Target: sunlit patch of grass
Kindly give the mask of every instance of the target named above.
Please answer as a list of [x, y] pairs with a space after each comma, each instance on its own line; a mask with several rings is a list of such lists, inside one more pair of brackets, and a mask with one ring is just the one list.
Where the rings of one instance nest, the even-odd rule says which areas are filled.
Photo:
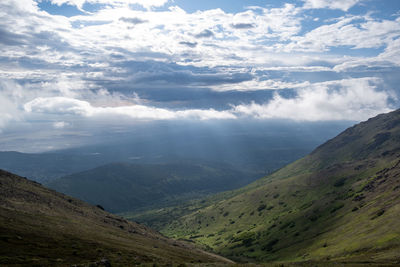
[[[372, 257], [370, 261], [374, 262], [374, 255], [381, 254], [380, 258], [390, 259], [381, 255], [384, 248], [390, 256], [393, 250], [399, 247], [400, 230], [395, 230], [395, 224], [400, 220], [393, 211], [393, 190], [385, 191], [386, 186], [392, 189], [393, 185], [386, 185], [378, 191], [371, 192], [365, 190], [355, 191], [361, 184], [372, 181], [378, 171], [394, 166], [394, 162], [375, 161], [373, 169], [364, 169], [361, 174], [354, 170], [359, 163], [347, 164], [345, 168], [339, 168], [329, 173], [316, 174], [270, 181], [255, 188], [250, 185], [248, 190], [225, 201], [221, 201], [183, 217], [162, 229], [162, 233], [191, 240], [235, 260], [260, 262], [281, 260], [290, 261], [303, 261], [312, 259], [322, 261], [348, 260]], [[382, 211], [383, 200], [390, 198], [389, 206]], [[346, 181], [341, 181], [339, 187], [337, 181], [346, 177]], [[356, 196], [362, 194], [360, 201]], [[311, 179], [323, 179], [316, 182]], [[190, 230], [188, 235], [185, 229]]]

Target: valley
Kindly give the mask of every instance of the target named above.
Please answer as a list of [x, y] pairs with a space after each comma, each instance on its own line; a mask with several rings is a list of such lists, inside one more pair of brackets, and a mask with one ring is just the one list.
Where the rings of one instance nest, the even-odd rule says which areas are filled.
[[227, 164], [178, 162], [166, 164], [140, 164], [118, 163], [104, 165], [94, 169], [53, 180], [45, 185], [55, 190], [81, 199], [95, 205], [99, 204], [109, 211], [114, 213], [129, 212], [135, 212], [168, 206], [204, 197], [219, 192], [240, 188], [255, 180], [260, 173], [243, 172]]
[[162, 227], [161, 232], [171, 237], [190, 240], [234, 260], [247, 262], [302, 261], [317, 261], [358, 262], [386, 264], [399, 263], [400, 233], [398, 228], [400, 203], [400, 110], [368, 120], [348, 129], [337, 137], [320, 146], [309, 155], [243, 188], [232, 192], [226, 197], [222, 197]]
[[[252, 263], [284, 264], [290, 266], [307, 266], [311, 264], [361, 266], [368, 264], [380, 266], [395, 266], [400, 263], [400, 231], [398, 227], [400, 206], [400, 109], [387, 114], [383, 114], [351, 127], [318, 147], [308, 155], [252, 183], [253, 178], [227, 164], [182, 162], [165, 164], [146, 164], [116, 163], [104, 165], [90, 170], [51, 180], [47, 185], [67, 196], [45, 188], [37, 183], [4, 171], [1, 172], [1, 250], [0, 264], [18, 263], [24, 265], [37, 264], [64, 265], [105, 260], [117, 265], [127, 265], [154, 263], [170, 264], [202, 262], [215, 264]], [[122, 218], [106, 212], [118, 213]], [[131, 221], [138, 221], [148, 226], [142, 225]]]

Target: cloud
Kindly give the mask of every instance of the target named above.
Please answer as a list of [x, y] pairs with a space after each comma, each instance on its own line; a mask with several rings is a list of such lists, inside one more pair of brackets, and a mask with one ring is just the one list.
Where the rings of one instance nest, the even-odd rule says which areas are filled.
[[54, 114], [66, 114], [75, 115], [90, 116], [93, 114], [93, 110], [91, 106], [88, 102], [66, 97], [38, 97], [24, 105], [24, 110], [27, 112]]
[[363, 0], [303, 0], [305, 1], [304, 8], [315, 9], [327, 8], [332, 9], [339, 9], [345, 11], [347, 11], [352, 7], [362, 1]]
[[[285, 4], [276, 8], [257, 7], [229, 13], [219, 9], [204, 10], [188, 13], [171, 1], [73, 0], [52, 0], [54, 4], [71, 4], [83, 8], [85, 3], [101, 4], [99, 10], [80, 16], [66, 17], [47, 13], [33, 0], [5, 0], [0, 2], [3, 18], [0, 23], [0, 81], [12, 81], [7, 89], [0, 88], [0, 127], [6, 128], [18, 120], [36, 123], [32, 116], [39, 121], [46, 121], [51, 128], [56, 127], [54, 122], [71, 122], [64, 117], [105, 120], [119, 116], [132, 119], [184, 119], [268, 117], [301, 119], [299, 114], [307, 120], [342, 119], [359, 119], [391, 108], [387, 103], [392, 91], [398, 87], [393, 81], [398, 75], [400, 43], [400, 19], [396, 17], [381, 17], [374, 13], [352, 14], [350, 8], [361, 1], [304, 1], [304, 8], [330, 8], [350, 11], [342, 17], [336, 17], [343, 12], [310, 11], [292, 4]], [[379, 88], [386, 91], [379, 91], [372, 81], [373, 76], [382, 78]], [[148, 10], [128, 8], [129, 4], [144, 5]], [[274, 90], [282, 91], [270, 101]], [[312, 17], [316, 14], [321, 17], [316, 23]], [[366, 77], [367, 81], [350, 78]], [[170, 4], [160, 9], [150, 8]], [[131, 95], [138, 92], [137, 100]]]
[[58, 122], [54, 122], [53, 124], [53, 127], [56, 129], [62, 129], [68, 127], [70, 124], [66, 122], [62, 121]]
[[11, 80], [0, 80], [0, 133], [4, 129], [11, 123], [22, 119], [23, 115], [19, 108], [19, 101], [23, 96], [23, 91], [21, 87], [17, 84]]
[[219, 111], [212, 109], [205, 110], [197, 109], [179, 110], [177, 111], [141, 105], [136, 105], [112, 107], [94, 107], [89, 102], [81, 100], [63, 97], [53, 97], [47, 98], [39, 97], [25, 104], [24, 108], [26, 112], [39, 114], [42, 113], [46, 114], [67, 115], [73, 115], [91, 118], [103, 118], [103, 119], [119, 117], [125, 117], [137, 120], [162, 120], [185, 119], [198, 119], [202, 120], [217, 119], [234, 119], [237, 117], [228, 111]]
[[250, 29], [255, 27], [256, 26], [252, 23], [234, 23], [236, 24], [231, 24], [232, 27], [236, 29]]
[[229, 109], [220, 111], [213, 109], [191, 109], [175, 110], [155, 107], [138, 104], [112, 107], [108, 106], [102, 107], [94, 106], [86, 101], [71, 98], [59, 97], [37, 98], [25, 104], [24, 108], [26, 112], [34, 114], [51, 114], [60, 116], [73, 115], [91, 119], [114, 120], [119, 117], [137, 120], [165, 120], [188, 119], [200, 120], [221, 119], [238, 119], [247, 117], [263, 119], [288, 119], [302, 121], [347, 120], [359, 121], [392, 110], [389, 103], [392, 96], [387, 92], [376, 90], [377, 85], [382, 81], [375, 78], [361, 78], [311, 84], [307, 87], [298, 89], [295, 97], [284, 97], [277, 93], [270, 101], [263, 104], [250, 103], [233, 106]]
[[124, 22], [136, 25], [138, 24], [142, 24], [148, 22], [147, 20], [143, 20], [139, 18], [135, 17], [128, 18], [126, 17], [121, 17], [119, 20]]
[[157, 7], [159, 7], [164, 5], [169, 1], [167, 0], [46, 0], [56, 5], [62, 5], [64, 4], [73, 5], [77, 7], [82, 10], [85, 3], [94, 4], [101, 4], [113, 6], [120, 6], [133, 4], [137, 4], [142, 6], [146, 8]]
[[7, 31], [7, 30], [0, 28], [0, 43], [7, 45], [14, 46], [18, 45], [22, 45], [24, 44], [23, 39], [24, 36], [12, 33]]
[[205, 68], [186, 67], [174, 64], [166, 64], [164, 63], [152, 64], [148, 62], [126, 62], [124, 63], [130, 65], [129, 68], [133, 74], [130, 76], [130, 80], [136, 84], [146, 87], [156, 86], [169, 87], [173, 86], [174, 87], [190, 86], [195, 87], [212, 86], [225, 84], [230, 85], [243, 82], [244, 81], [249, 81], [253, 79], [253, 75], [243, 70], [226, 70], [228, 71]]
[[206, 29], [201, 32], [195, 35], [196, 38], [208, 38], [214, 36], [214, 33], [211, 31], [207, 29]]
[[[383, 53], [382, 53], [378, 56], [378, 60], [381, 60], [390, 62], [398, 66], [400, 66], [400, 38], [397, 38], [388, 44]], [[400, 22], [400, 18], [396, 20]]]
[[277, 79], [259, 80], [255, 79], [253, 80], [245, 81], [238, 83], [230, 84], [226, 84], [216, 85], [211, 87], [213, 90], [221, 92], [222, 91], [246, 91], [267, 90], [275, 90], [290, 89], [303, 88], [310, 85], [310, 83], [306, 81], [307, 82], [287, 82]]
[[190, 48], [194, 48], [196, 47], [198, 43], [196, 42], [182, 41], [180, 42], [179, 43], [179, 44], [190, 47]]
[[10, 122], [14, 120], [14, 114], [10, 113], [9, 109], [8, 111], [7, 108], [8, 106], [12, 106], [12, 103], [8, 102], [9, 101], [0, 100], [0, 104], [2, 108], [0, 108], [0, 133], [1, 133], [3, 128], [7, 128], [6, 127]]
[[373, 19], [368, 16], [347, 16], [339, 19], [334, 23], [323, 25], [308, 32], [305, 35], [293, 37], [289, 45], [283, 46], [285, 50], [289, 52], [295, 51], [312, 52], [324, 52], [328, 51], [332, 48], [339, 48], [348, 47], [352, 49], [377, 49], [386, 45], [390, 45], [396, 39], [400, 36], [400, 20], [377, 20]]
[[263, 119], [289, 119], [301, 121], [342, 120], [351, 120], [358, 121], [365, 120], [378, 114], [388, 112], [392, 110], [388, 103], [390, 96], [386, 91], [378, 91], [374, 85], [377, 81], [374, 79], [363, 78], [321, 83], [299, 90], [296, 97], [292, 98], [284, 98], [277, 93], [271, 101], [265, 104], [260, 104], [240, 105], [233, 108], [235, 114], [240, 114]]
[[[241, 59], [246, 58], [247, 65], [254, 63], [258, 58], [252, 55], [253, 51], [260, 51], [258, 44], [261, 40], [276, 39], [286, 39], [295, 34], [301, 29], [300, 20], [296, 15], [300, 10], [293, 5], [286, 5], [281, 8], [263, 9], [255, 11], [249, 10], [232, 14], [218, 9], [188, 13], [176, 6], [171, 7], [167, 10], [134, 10], [123, 5], [115, 4], [123, 1], [112, 1], [100, 0], [96, 2], [113, 3], [114, 5], [107, 5], [95, 12], [79, 16], [66, 17], [50, 15], [34, 6], [29, 12], [21, 8], [16, 4], [5, 6], [4, 2], [0, 3], [1, 9], [9, 11], [4, 19], [5, 23], [0, 27], [19, 35], [12, 37], [23, 37], [17, 40], [28, 44], [22, 52], [18, 45], [14, 49], [10, 46], [4, 51], [3, 56], [9, 56], [11, 62], [22, 58], [26, 61], [38, 63], [34, 68], [41, 69], [48, 65], [50, 69], [60, 69], [63, 73], [70, 71], [82, 76], [93, 75], [101, 79], [104, 72], [114, 72], [113, 78], [128, 70], [113, 68], [113, 63], [118, 61], [116, 55], [127, 60], [137, 59], [139, 54], [147, 56], [143, 59], [154, 59], [162, 61], [173, 61], [184, 64], [188, 63], [199, 66], [213, 66], [218, 65], [222, 62], [227, 65], [234, 65]], [[244, 22], [254, 25], [250, 32], [232, 28], [231, 23], [239, 25]], [[108, 69], [93, 68], [94, 63], [99, 64], [108, 64]], [[72, 1], [68, 2], [79, 5], [87, 1]], [[126, 23], [137, 25], [140, 22], [140, 27], [127, 27]], [[201, 43], [189, 37], [202, 38]], [[64, 4], [67, 0], [59, 0], [56, 4]], [[188, 48], [195, 48], [192, 52], [188, 52]]]

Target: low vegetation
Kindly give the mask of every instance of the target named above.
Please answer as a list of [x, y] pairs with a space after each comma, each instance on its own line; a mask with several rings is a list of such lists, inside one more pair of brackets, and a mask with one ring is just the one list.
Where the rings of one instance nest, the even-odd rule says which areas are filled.
[[130, 266], [147, 264], [174, 265], [186, 263], [230, 263], [228, 260], [200, 250], [188, 243], [168, 239], [148, 228], [103, 211], [100, 207], [92, 206], [81, 201], [45, 188], [36, 183], [4, 171], [0, 171], [0, 266], [69, 266], [73, 265], [84, 266]]
[[308, 156], [291, 164], [272, 174], [228, 195], [173, 221], [169, 221], [159, 228], [165, 235], [192, 241], [236, 261], [247, 262], [305, 262], [309, 261], [326, 262], [368, 263], [382, 265], [393, 265], [400, 264], [400, 230], [399, 226], [400, 219], [400, 111], [382, 115], [348, 129], [337, 137], [325, 143]]
[[[398, 266], [400, 262], [400, 177], [400, 110], [378, 116], [348, 129], [338, 136], [322, 145], [309, 155], [279, 170], [240, 189], [226, 192], [181, 203], [173, 202], [163, 206], [145, 210], [138, 209], [121, 214], [126, 218], [145, 222], [174, 240], [166, 238], [146, 227], [107, 213], [107, 206], [102, 203], [92, 206], [80, 201], [44, 188], [37, 184], [5, 172], [0, 172], [0, 249], [0, 264], [52, 265], [95, 264], [112, 263], [123, 266], [154, 263], [168, 265], [210, 263], [214, 266], [234, 263], [226, 259], [203, 251], [218, 253], [236, 262], [266, 264], [273, 266], [334, 266], [341, 264], [348, 266]], [[185, 182], [184, 175], [173, 176], [167, 171], [164, 179], [158, 180], [150, 175], [148, 182], [156, 185], [154, 196], [165, 192], [159, 191], [157, 181], [177, 187]], [[106, 188], [102, 180], [106, 172], [97, 171], [100, 188]], [[110, 196], [125, 195], [118, 187]], [[123, 175], [113, 172], [114, 177], [126, 182]], [[140, 190], [136, 188], [134, 197], [140, 197]], [[129, 183], [125, 183], [127, 190], [132, 193]], [[191, 181], [204, 181], [201, 176]]]

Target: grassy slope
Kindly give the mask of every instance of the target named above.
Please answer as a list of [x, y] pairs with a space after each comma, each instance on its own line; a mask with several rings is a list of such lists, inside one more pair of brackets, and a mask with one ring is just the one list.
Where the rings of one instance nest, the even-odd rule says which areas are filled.
[[291, 164], [271, 175], [233, 193], [233, 197], [216, 202], [189, 215], [185, 216], [163, 228], [162, 232], [170, 236], [192, 240], [211, 248], [215, 251], [236, 260], [265, 262], [272, 261], [303, 261], [307, 260], [330, 261], [400, 263], [400, 198], [400, 111], [382, 115], [348, 129], [340, 135], [321, 146], [308, 156]]
[[139, 222], [150, 227], [151, 229], [161, 230], [168, 226], [170, 222], [178, 219], [182, 217], [195, 212], [211, 205], [216, 202], [230, 197], [237, 193], [234, 191], [228, 191], [216, 194], [212, 194], [198, 198], [191, 199], [178, 202], [166, 203], [163, 206], [152, 209], [144, 209], [143, 211], [135, 212], [127, 212], [118, 214], [128, 220]]
[[154, 262], [160, 264], [191, 262], [224, 262], [224, 259], [206, 253], [187, 244], [168, 239], [144, 226], [131, 222], [75, 199], [45, 188], [24, 178], [0, 170], [0, 266], [17, 264], [21, 265], [54, 266], [69, 266], [73, 264], [81, 264], [85, 265], [107, 258], [113, 266], [131, 266], [135, 264]]

